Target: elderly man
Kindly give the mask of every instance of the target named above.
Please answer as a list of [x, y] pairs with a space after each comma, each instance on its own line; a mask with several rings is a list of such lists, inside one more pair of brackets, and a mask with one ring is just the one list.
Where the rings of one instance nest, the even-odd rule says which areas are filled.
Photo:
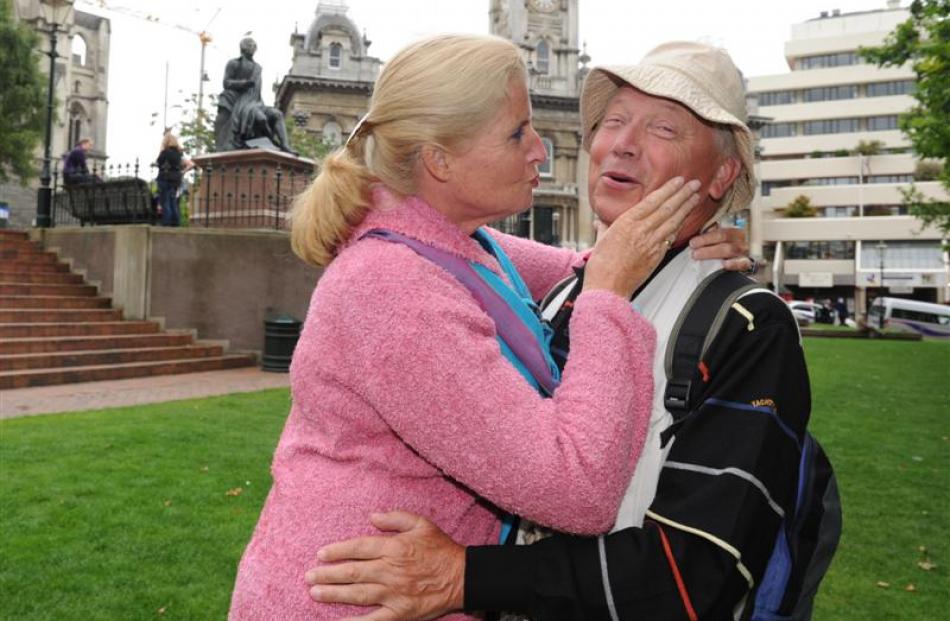
[[[747, 126], [744, 88], [740, 73], [724, 51], [697, 43], [668, 43], [650, 52], [638, 66], [594, 68], [585, 84], [581, 100], [584, 146], [590, 153], [589, 186], [591, 204], [602, 221], [608, 224], [671, 176], [700, 179], [703, 197], [650, 281], [635, 294], [631, 303], [657, 327], [654, 404], [647, 442], [611, 533], [598, 538], [547, 535], [533, 525], [521, 525], [520, 545], [461, 548], [423, 519], [401, 513], [372, 516], [376, 526], [400, 534], [344, 542], [321, 550], [320, 561], [348, 561], [316, 568], [307, 577], [318, 600], [382, 605], [368, 620], [429, 618], [455, 609], [512, 611], [540, 619], [748, 619], [784, 515], [794, 515], [799, 442], [804, 434], [810, 407], [808, 380], [797, 327], [785, 303], [765, 290], [755, 289], [743, 295], [725, 316], [719, 334], [704, 358], [699, 411], [679, 424], [672, 442], [664, 444], [660, 436], [674, 421], [664, 405], [664, 357], [673, 325], [701, 282], [722, 266], [718, 261], [693, 261], [684, 248], [705, 226], [732, 211], [747, 207], [753, 195], [753, 141]], [[567, 350], [568, 300], [577, 284], [569, 283], [548, 302], [560, 308], [551, 318], [557, 334], [551, 350]]]

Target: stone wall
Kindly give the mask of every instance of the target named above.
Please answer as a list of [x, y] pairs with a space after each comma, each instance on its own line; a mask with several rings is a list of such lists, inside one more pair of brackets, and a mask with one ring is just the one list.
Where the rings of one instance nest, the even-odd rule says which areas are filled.
[[26, 186], [20, 185], [15, 179], [8, 182], [0, 184], [0, 202], [7, 203], [10, 211], [10, 217], [7, 223], [7, 228], [25, 229], [31, 226], [35, 216], [36, 206], [36, 193], [35, 182]]
[[280, 231], [156, 227], [145, 225], [81, 227], [32, 230], [31, 235], [72, 263], [74, 269], [85, 273], [89, 281], [98, 284], [101, 292], [111, 296], [115, 305], [122, 308], [126, 319], [150, 319], [162, 321], [166, 329], [195, 329], [199, 339], [227, 341], [232, 351], [260, 351], [263, 347], [263, 319], [279, 314], [287, 314], [303, 320], [321, 270], [306, 265], [291, 252], [288, 233]]

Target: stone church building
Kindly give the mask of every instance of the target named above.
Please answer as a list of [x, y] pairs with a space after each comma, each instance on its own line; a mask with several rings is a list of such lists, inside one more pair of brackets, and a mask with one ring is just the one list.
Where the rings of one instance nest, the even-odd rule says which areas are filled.
[[[55, 166], [80, 138], [89, 136], [94, 142], [94, 148], [89, 154], [90, 166], [94, 160], [104, 161], [105, 153], [108, 107], [107, 91], [108, 85], [109, 51], [111, 29], [109, 19], [76, 10], [72, 6], [72, 1], [68, 1], [58, 16], [57, 55], [54, 65], [54, 95], [55, 113], [52, 130], [51, 151], [52, 162]], [[43, 75], [49, 75], [49, 44], [51, 27], [48, 9], [38, 0], [12, 0], [13, 20], [27, 24], [37, 32], [40, 49], [45, 54], [36, 54]], [[11, 227], [29, 227], [35, 217], [37, 180], [35, 177], [27, 187], [21, 186], [16, 179], [0, 186], [0, 201], [9, 204]], [[41, 142], [36, 151], [36, 171], [41, 169], [44, 146]]]
[[[502, 230], [549, 244], [585, 248], [593, 243], [593, 217], [586, 199], [587, 159], [581, 148], [579, 93], [589, 59], [578, 46], [578, 0], [489, 0], [489, 32], [512, 41], [522, 49], [529, 68], [534, 124], [546, 146], [548, 158], [541, 170], [542, 184], [535, 192], [534, 208], [495, 224]], [[368, 54], [369, 41], [348, 16], [345, 2], [338, 0], [320, 0], [314, 20], [305, 34], [295, 32], [291, 37], [294, 64], [277, 88], [276, 102], [287, 118], [334, 144], [340, 144], [368, 108], [369, 97], [383, 61]]]

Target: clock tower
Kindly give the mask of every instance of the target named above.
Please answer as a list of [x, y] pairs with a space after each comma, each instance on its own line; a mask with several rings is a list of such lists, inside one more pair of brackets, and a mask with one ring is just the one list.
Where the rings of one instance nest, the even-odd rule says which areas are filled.
[[530, 212], [525, 212], [497, 224], [502, 230], [550, 244], [585, 248], [593, 243], [593, 217], [586, 199], [586, 176], [587, 158], [581, 149], [579, 96], [588, 57], [580, 51], [578, 44], [578, 0], [490, 0], [490, 33], [510, 40], [522, 49], [528, 67], [534, 126], [544, 141], [549, 157], [540, 168], [542, 184], [535, 192], [534, 206]]

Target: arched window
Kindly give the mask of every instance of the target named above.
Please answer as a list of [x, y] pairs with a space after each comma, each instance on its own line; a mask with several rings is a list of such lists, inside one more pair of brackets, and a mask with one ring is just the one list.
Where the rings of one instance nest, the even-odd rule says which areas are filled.
[[554, 145], [552, 139], [545, 137], [541, 137], [546, 151], [546, 158], [544, 162], [538, 166], [539, 175], [543, 177], [552, 177], [554, 168]]
[[342, 44], [335, 42], [330, 44], [329, 49], [329, 67], [333, 69], [339, 69], [342, 65]]
[[341, 144], [342, 140], [342, 131], [340, 125], [334, 121], [329, 121], [323, 126], [322, 133], [324, 142], [335, 146]]
[[550, 50], [547, 41], [543, 39], [538, 42], [536, 50], [537, 61], [536, 66], [537, 71], [542, 74], [549, 74], [549, 62]]
[[80, 66], [86, 66], [87, 60], [87, 45], [83, 37], [77, 34], [73, 38], [71, 49], [72, 64]]

